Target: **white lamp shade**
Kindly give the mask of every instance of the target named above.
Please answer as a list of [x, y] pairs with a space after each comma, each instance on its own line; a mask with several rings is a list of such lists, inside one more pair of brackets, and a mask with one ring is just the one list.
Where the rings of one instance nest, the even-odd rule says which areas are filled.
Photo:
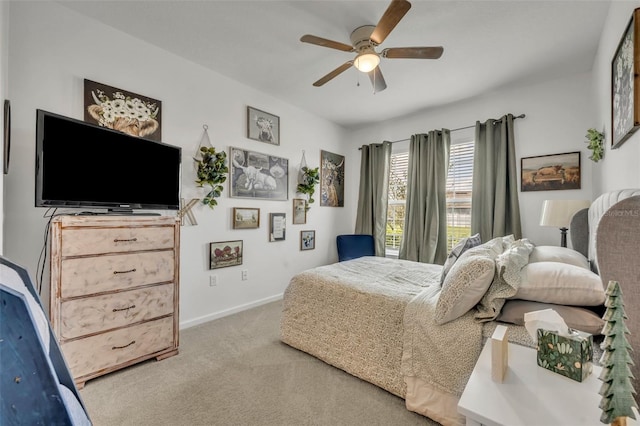
[[542, 212], [540, 222], [540, 226], [551, 226], [559, 228], [568, 228], [574, 214], [581, 209], [589, 207], [591, 203], [589, 200], [545, 200], [543, 203]]
[[369, 72], [376, 68], [380, 62], [380, 58], [377, 54], [369, 52], [365, 52], [357, 56], [354, 61], [354, 65], [359, 71], [364, 72]]

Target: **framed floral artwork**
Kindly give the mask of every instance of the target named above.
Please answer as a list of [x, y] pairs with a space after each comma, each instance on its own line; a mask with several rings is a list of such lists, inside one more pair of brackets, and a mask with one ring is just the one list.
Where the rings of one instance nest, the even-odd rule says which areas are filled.
[[612, 149], [619, 148], [640, 126], [640, 80], [638, 66], [640, 62], [640, 7], [634, 11], [621, 39], [614, 56], [611, 67], [612, 106], [611, 114], [612, 120]]
[[88, 122], [136, 136], [162, 142], [161, 133], [161, 101], [140, 95], [110, 86], [85, 79], [84, 84], [84, 121]]

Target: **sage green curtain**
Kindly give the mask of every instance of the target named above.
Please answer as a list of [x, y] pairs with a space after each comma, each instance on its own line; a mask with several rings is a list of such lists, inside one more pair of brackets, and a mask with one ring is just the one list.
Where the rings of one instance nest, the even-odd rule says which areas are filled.
[[361, 162], [359, 192], [356, 222], [355, 233], [373, 235], [375, 242], [375, 251], [377, 256], [385, 256], [385, 243], [388, 197], [389, 175], [392, 149], [391, 142], [385, 141], [381, 144], [362, 145], [361, 150]]
[[440, 131], [434, 130], [426, 134], [413, 135], [410, 142], [404, 231], [398, 258], [428, 263], [444, 264], [447, 254], [446, 189], [446, 182], [449, 163], [450, 139], [450, 131], [445, 128]]
[[471, 234], [479, 233], [481, 241], [485, 242], [495, 237], [513, 234], [517, 240], [522, 237], [517, 182], [517, 175], [513, 115], [509, 113], [498, 120], [490, 119], [484, 123], [476, 122], [475, 131], [474, 165], [472, 191], [471, 224]]

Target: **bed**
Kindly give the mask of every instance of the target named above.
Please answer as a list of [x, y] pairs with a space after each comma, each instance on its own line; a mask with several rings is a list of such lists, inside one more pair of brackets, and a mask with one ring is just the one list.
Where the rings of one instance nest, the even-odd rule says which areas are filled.
[[[464, 424], [465, 419], [457, 413], [457, 403], [485, 341], [499, 324], [509, 325], [509, 341], [528, 346], [535, 346], [523, 325], [523, 311], [556, 306], [570, 326], [597, 334], [603, 323], [598, 314], [604, 299], [604, 288], [610, 279], [619, 281], [624, 292], [631, 346], [638, 347], [640, 293], [635, 285], [640, 275], [640, 263], [635, 260], [640, 249], [640, 190], [621, 190], [602, 195], [590, 206], [584, 230], [571, 228], [571, 233], [589, 233], [588, 257], [567, 248], [547, 246], [536, 247], [528, 239], [514, 240], [512, 236], [500, 237], [484, 243], [464, 241], [453, 250], [444, 266], [377, 257], [364, 257], [308, 270], [294, 276], [285, 290], [281, 323], [281, 341], [405, 399], [407, 408], [446, 425]], [[633, 374], [640, 378], [637, 361]]]

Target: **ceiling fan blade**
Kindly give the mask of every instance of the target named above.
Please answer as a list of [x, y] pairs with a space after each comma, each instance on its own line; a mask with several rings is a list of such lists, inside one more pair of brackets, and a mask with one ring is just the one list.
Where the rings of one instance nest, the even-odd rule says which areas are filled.
[[313, 83], [313, 86], [318, 87], [323, 85], [337, 76], [348, 69], [353, 65], [353, 61], [348, 61]]
[[386, 89], [387, 87], [385, 80], [382, 74], [379, 66], [373, 70], [368, 73], [369, 77], [374, 88], [374, 93], [380, 92]]
[[301, 37], [300, 41], [321, 46], [339, 50], [349, 52], [355, 51], [353, 47], [349, 45], [331, 40], [307, 34]]
[[427, 59], [439, 59], [443, 53], [444, 47], [438, 46], [436, 47], [413, 47], [391, 48], [383, 49], [380, 56], [387, 58], [404, 58]]
[[383, 42], [411, 7], [411, 3], [405, 0], [392, 0], [392, 1], [379, 21], [376, 27], [370, 37], [371, 41], [379, 45]]

